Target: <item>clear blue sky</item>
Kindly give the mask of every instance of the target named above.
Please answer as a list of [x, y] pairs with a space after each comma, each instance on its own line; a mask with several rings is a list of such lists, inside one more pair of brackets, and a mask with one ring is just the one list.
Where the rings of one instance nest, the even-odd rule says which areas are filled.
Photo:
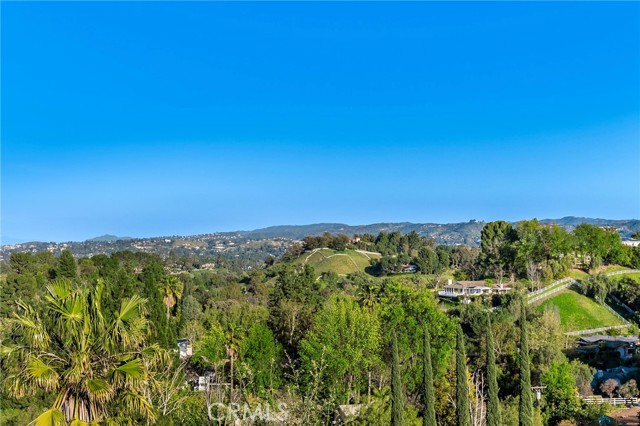
[[613, 218], [640, 218], [640, 3], [615, 3], [157, 3], [22, 3], [2, 2], [2, 242], [81, 240], [106, 233], [136, 236], [188, 234], [324, 221], [357, 224], [390, 221], [436, 222], [559, 217], [567, 215]]

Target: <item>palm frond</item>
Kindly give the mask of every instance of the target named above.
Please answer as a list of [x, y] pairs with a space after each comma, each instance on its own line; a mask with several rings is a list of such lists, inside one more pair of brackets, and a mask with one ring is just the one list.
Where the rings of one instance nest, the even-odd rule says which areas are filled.
[[56, 300], [65, 300], [70, 297], [72, 293], [71, 282], [67, 280], [59, 279], [52, 282], [45, 286], [46, 291], [48, 292], [50, 297]]
[[65, 426], [66, 424], [64, 414], [60, 410], [55, 408], [51, 408], [40, 415], [34, 421], [29, 424], [31, 426]]
[[57, 388], [58, 385], [59, 375], [53, 366], [46, 364], [42, 359], [32, 356], [28, 360], [25, 370], [25, 374], [28, 380], [43, 389], [49, 391]]
[[28, 341], [28, 344], [36, 349], [44, 349], [50, 344], [50, 338], [42, 322], [32, 307], [18, 302], [18, 304], [25, 312], [25, 314], [19, 314], [14, 311], [12, 319], [10, 317], [9, 325], [21, 332]]
[[87, 382], [87, 391], [90, 396], [101, 402], [107, 401], [111, 399], [114, 393], [112, 386], [105, 380], [101, 379], [88, 379]]
[[151, 403], [143, 395], [134, 392], [126, 391], [123, 396], [123, 406], [129, 413], [139, 415], [148, 420], [154, 422], [156, 418], [155, 412]]
[[146, 301], [147, 300], [137, 295], [135, 295], [130, 298], [127, 298], [122, 301], [120, 310], [117, 317], [117, 320], [123, 322], [127, 322], [141, 314]]

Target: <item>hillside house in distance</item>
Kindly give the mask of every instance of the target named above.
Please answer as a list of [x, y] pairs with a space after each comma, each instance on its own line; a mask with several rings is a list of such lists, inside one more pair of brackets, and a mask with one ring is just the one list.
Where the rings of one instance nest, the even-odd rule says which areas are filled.
[[619, 355], [622, 360], [631, 359], [638, 349], [638, 345], [640, 344], [640, 338], [633, 336], [617, 336], [594, 335], [590, 336], [582, 336], [575, 341], [578, 345], [577, 351], [587, 353], [589, 352], [596, 353], [608, 351], [615, 352]]
[[417, 273], [418, 269], [418, 268], [416, 265], [412, 264], [407, 264], [409, 265], [404, 265], [402, 268], [402, 272], [405, 273]]
[[629, 238], [623, 238], [622, 240], [622, 244], [626, 246], [635, 247], [636, 247], [640, 246], [640, 240]]
[[454, 284], [450, 279], [447, 285], [444, 286], [442, 291], [439, 292], [439, 296], [450, 298], [462, 298], [466, 300], [470, 297], [497, 294], [503, 294], [509, 292], [511, 289], [510, 283], [495, 284], [491, 286], [484, 281], [456, 281]]

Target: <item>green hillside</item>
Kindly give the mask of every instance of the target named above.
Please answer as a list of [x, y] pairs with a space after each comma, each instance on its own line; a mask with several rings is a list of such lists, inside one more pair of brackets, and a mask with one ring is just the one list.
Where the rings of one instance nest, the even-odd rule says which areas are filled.
[[345, 275], [357, 272], [364, 272], [366, 267], [370, 266], [370, 259], [375, 258], [380, 258], [379, 254], [364, 253], [353, 250], [338, 251], [330, 249], [321, 249], [310, 252], [304, 252], [295, 262], [301, 264], [306, 264], [314, 267], [315, 271], [319, 274], [326, 272], [332, 271], [340, 275]]
[[558, 308], [562, 327], [565, 332], [574, 331], [604, 327], [620, 325], [624, 323], [615, 316], [607, 309], [590, 298], [567, 288], [552, 297], [541, 302], [537, 307], [537, 311], [541, 312], [550, 306], [554, 306]]

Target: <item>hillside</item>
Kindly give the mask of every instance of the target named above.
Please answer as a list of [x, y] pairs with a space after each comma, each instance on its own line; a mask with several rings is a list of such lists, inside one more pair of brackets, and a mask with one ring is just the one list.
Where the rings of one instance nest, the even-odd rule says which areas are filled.
[[370, 259], [375, 258], [380, 258], [379, 254], [368, 253], [352, 250], [339, 251], [328, 249], [317, 249], [310, 252], [305, 252], [294, 261], [294, 263], [309, 265], [314, 267], [315, 271], [319, 274], [332, 271], [340, 275], [346, 275], [357, 272], [365, 272], [365, 270], [370, 264]]
[[[124, 250], [148, 252], [165, 256], [172, 252], [178, 255], [186, 255], [204, 259], [215, 257], [219, 255], [234, 258], [262, 261], [269, 255], [278, 257], [296, 240], [300, 240], [306, 236], [319, 235], [325, 232], [350, 235], [367, 233], [375, 235], [382, 231], [407, 233], [414, 231], [422, 236], [434, 239], [437, 244], [479, 246], [481, 230], [487, 222], [472, 220], [468, 222], [442, 224], [401, 222], [397, 223], [380, 223], [354, 226], [340, 223], [324, 223], [305, 225], [283, 225], [248, 231], [222, 232], [185, 236], [167, 236], [140, 238], [119, 237], [109, 234], [81, 242], [32, 242], [0, 246], [0, 261], [7, 259], [12, 252], [35, 252], [47, 250], [58, 256], [65, 249], [69, 249], [77, 256], [90, 256]], [[623, 237], [627, 237], [640, 229], [640, 220], [615, 220], [569, 217], [558, 219], [543, 219], [542, 223], [555, 223], [568, 230], [573, 230], [578, 223], [586, 223], [602, 226], [615, 227]]]
[[570, 289], [566, 289], [558, 293], [552, 297], [537, 304], [536, 311], [541, 312], [549, 307], [553, 307], [557, 308], [560, 316], [561, 325], [564, 332], [583, 330], [604, 327], [620, 325], [624, 323], [603, 306], [590, 298]]
[[[325, 232], [336, 234], [340, 233], [350, 235], [367, 233], [375, 235], [382, 231], [389, 232], [399, 231], [404, 234], [414, 231], [423, 236], [435, 239], [437, 244], [454, 244], [479, 245], [481, 231], [486, 222], [474, 220], [466, 222], [442, 224], [432, 223], [412, 223], [408, 222], [390, 223], [379, 223], [364, 225], [350, 225], [339, 223], [324, 223], [305, 225], [291, 225], [275, 226], [249, 231], [240, 231], [239, 234], [247, 237], [259, 239], [266, 238], [278, 238], [301, 239], [306, 236], [313, 235], [319, 235]], [[623, 237], [628, 237], [635, 232], [640, 230], [640, 220], [633, 219], [627, 220], [616, 220], [568, 216], [558, 219], [544, 219], [539, 221], [543, 223], [554, 223], [567, 230], [572, 231], [578, 224], [585, 223], [599, 226], [616, 227]]]

